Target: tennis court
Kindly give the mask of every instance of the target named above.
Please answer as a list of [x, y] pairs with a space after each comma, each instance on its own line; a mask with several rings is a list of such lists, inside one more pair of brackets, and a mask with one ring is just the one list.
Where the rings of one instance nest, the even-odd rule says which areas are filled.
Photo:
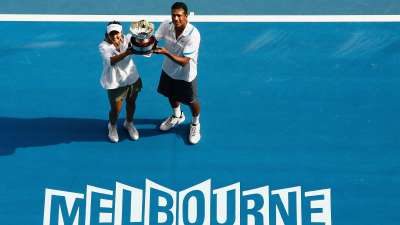
[[[45, 188], [85, 194], [88, 185], [114, 190], [116, 181], [145, 190], [146, 178], [176, 191], [180, 191], [210, 179], [213, 190], [239, 182], [242, 191], [268, 185], [271, 190], [301, 186], [302, 191], [331, 189], [332, 225], [393, 225], [399, 222], [400, 182], [399, 102], [400, 22], [333, 23], [319, 22], [310, 23], [272, 22], [237, 23], [221, 22], [194, 22], [202, 36], [199, 59], [199, 92], [201, 105], [202, 141], [197, 145], [190, 145], [187, 140], [190, 117], [176, 129], [165, 133], [158, 130], [158, 126], [171, 112], [167, 100], [156, 92], [163, 58], [157, 54], [149, 58], [138, 56], [133, 57], [143, 81], [143, 88], [137, 101], [137, 109], [134, 121], [140, 133], [139, 141], [131, 141], [122, 128], [124, 110], [121, 114], [119, 133], [121, 140], [117, 145], [107, 140], [107, 121], [108, 105], [106, 93], [99, 84], [102, 67], [97, 46], [104, 36], [106, 22], [4, 22], [0, 23], [2, 34], [0, 45], [0, 95], [2, 99], [0, 106], [0, 225], [43, 224]], [[344, 5], [344, 1], [335, 1], [323, 7], [304, 1], [293, 3], [255, 1], [249, 6], [238, 0], [209, 8], [210, 1], [186, 1], [195, 14], [279, 15], [284, 14], [400, 14], [400, 4], [395, 1], [382, 1], [378, 3], [355, 1], [341, 12], [329, 9]], [[169, 14], [170, 1], [153, 1], [140, 4], [133, 12], [122, 6], [129, 1], [117, 1], [119, 7], [107, 4], [100, 6], [94, 1], [78, 1], [65, 6], [67, 1], [43, 1], [22, 6], [15, 1], [2, 1], [0, 13], [87, 14]], [[303, 215], [302, 224], [324, 224], [311, 222], [307, 215]], [[124, 31], [128, 32], [129, 23], [124, 21]], [[189, 108], [183, 107], [185, 114], [190, 115]], [[300, 224], [289, 220], [284, 224]]]

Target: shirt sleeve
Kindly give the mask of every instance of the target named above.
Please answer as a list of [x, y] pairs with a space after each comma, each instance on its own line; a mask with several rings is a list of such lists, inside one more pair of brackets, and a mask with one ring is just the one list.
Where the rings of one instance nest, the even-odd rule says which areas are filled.
[[112, 51], [104, 45], [102, 44], [99, 45], [99, 49], [103, 62], [104, 62], [108, 65], [112, 65], [111, 64], [110, 58], [112, 57]]
[[195, 58], [198, 53], [198, 52], [200, 45], [200, 36], [199, 32], [195, 31], [193, 35], [188, 42], [184, 47], [183, 52], [183, 56], [191, 58]]
[[155, 35], [156, 40], [159, 41], [164, 38], [165, 38], [166, 30], [167, 28], [168, 30], [168, 26], [169, 22], [168, 22], [164, 21], [166, 22], [161, 23], [159, 27], [156, 31], [154, 37]]

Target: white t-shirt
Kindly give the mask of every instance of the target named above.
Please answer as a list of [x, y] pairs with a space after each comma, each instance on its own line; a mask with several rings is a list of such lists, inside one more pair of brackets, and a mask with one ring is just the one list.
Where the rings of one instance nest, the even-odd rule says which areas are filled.
[[198, 55], [200, 44], [201, 37], [199, 31], [192, 25], [188, 22], [185, 28], [181, 35], [176, 39], [175, 31], [174, 26], [172, 22], [167, 21], [162, 23], [155, 33], [155, 37], [158, 41], [164, 38], [165, 42], [165, 47], [170, 53], [181, 56], [189, 57], [190, 61], [184, 66], [182, 66], [172, 60], [168, 57], [165, 57], [162, 68], [171, 78], [178, 80], [182, 80], [190, 82], [196, 78], [197, 74], [197, 67]]
[[127, 34], [129, 35], [124, 35], [124, 40], [120, 48], [120, 52], [116, 49], [114, 45], [107, 42], [103, 40], [99, 45], [99, 51], [100, 51], [103, 63], [103, 70], [100, 82], [103, 88], [108, 89], [114, 89], [120, 87], [126, 86], [135, 83], [139, 79], [139, 75], [137, 71], [136, 66], [133, 61], [131, 55], [125, 57], [125, 58], [113, 65], [111, 65], [110, 61], [110, 57], [120, 54], [127, 50], [129, 42], [130, 42], [131, 34]]

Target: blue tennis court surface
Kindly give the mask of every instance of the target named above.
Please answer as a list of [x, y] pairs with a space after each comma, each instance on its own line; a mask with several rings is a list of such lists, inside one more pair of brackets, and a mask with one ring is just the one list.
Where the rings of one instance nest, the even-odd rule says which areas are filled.
[[[396, 225], [399, 220], [400, 196], [398, 189], [400, 182], [399, 101], [400, 23], [195, 23], [202, 36], [199, 60], [199, 93], [202, 106], [202, 141], [197, 145], [189, 145], [187, 139], [190, 117], [178, 129], [165, 133], [158, 131], [158, 124], [171, 113], [166, 99], [156, 92], [163, 57], [156, 55], [150, 58], [134, 57], [144, 86], [138, 98], [135, 122], [141, 136], [136, 142], [130, 140], [122, 128], [123, 110], [121, 116], [119, 133], [122, 140], [116, 145], [107, 140], [107, 121], [108, 105], [106, 93], [99, 84], [102, 67], [97, 45], [103, 39], [105, 23], [31, 22], [1, 22], [0, 63], [0, 95], [2, 99], [0, 106], [0, 225], [43, 224], [45, 188], [86, 194], [87, 184], [114, 191], [116, 181], [145, 190], [146, 179], [179, 192], [211, 178], [212, 190], [240, 182], [241, 191], [268, 185], [271, 190], [275, 190], [300, 186], [303, 192], [324, 189], [331, 189], [332, 225]], [[303, 224], [325, 224], [310, 222], [309, 211], [303, 211]], [[284, 224], [298, 224], [290, 217]], [[190, 115], [189, 108], [183, 107], [185, 114]], [[127, 33], [129, 24], [123, 23]]]

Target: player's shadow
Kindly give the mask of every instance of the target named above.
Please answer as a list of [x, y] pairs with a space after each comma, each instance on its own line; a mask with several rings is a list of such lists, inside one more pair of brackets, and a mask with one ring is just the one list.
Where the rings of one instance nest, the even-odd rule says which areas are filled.
[[[108, 142], [107, 133], [107, 121], [98, 119], [76, 118], [58, 118], [54, 117], [42, 118], [22, 118], [0, 117], [0, 125], [1, 129], [0, 136], [0, 156], [13, 154], [17, 148], [47, 146], [65, 143], [78, 142]], [[158, 130], [158, 126], [163, 121], [160, 119], [135, 119], [135, 123], [138, 128], [141, 138], [151, 137], [166, 134]], [[187, 134], [188, 124], [177, 128], [171, 131], [182, 138], [185, 144], [189, 144], [187, 140]], [[129, 139], [128, 134], [122, 128], [122, 120], [118, 121], [120, 141]], [[142, 128], [144, 126], [147, 128]]]

